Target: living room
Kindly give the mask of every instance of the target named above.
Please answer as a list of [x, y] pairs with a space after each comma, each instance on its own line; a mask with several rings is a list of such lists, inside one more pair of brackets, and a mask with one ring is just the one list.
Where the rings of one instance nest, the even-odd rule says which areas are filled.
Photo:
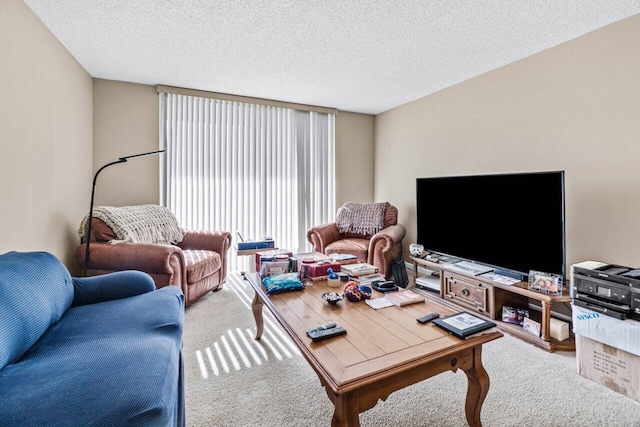
[[[625, 265], [639, 265], [637, 213], [640, 209], [640, 172], [634, 163], [638, 155], [640, 82], [636, 76], [640, 65], [640, 17], [638, 13], [535, 54], [377, 114], [340, 111], [336, 118], [336, 207], [347, 201], [389, 201], [399, 209], [398, 222], [406, 225], [405, 253], [416, 235], [415, 180], [420, 177], [551, 170], [564, 170], [566, 179], [566, 232], [568, 265], [585, 260], [597, 260]], [[156, 86], [110, 80], [90, 75], [22, 0], [5, 0], [0, 3], [0, 41], [3, 126], [0, 131], [2, 148], [0, 196], [3, 200], [0, 251], [50, 251], [75, 274], [81, 273], [74, 260], [79, 222], [88, 211], [92, 177], [98, 167], [122, 155], [158, 150], [159, 134], [158, 99]], [[122, 205], [159, 203], [159, 172], [157, 159], [147, 157], [127, 166], [126, 173], [111, 168], [102, 174], [96, 204]], [[536, 236], [520, 236], [511, 242], [493, 242], [518, 247]], [[488, 199], [488, 206], [499, 205], [499, 200]], [[519, 210], [536, 202], [528, 200]]]

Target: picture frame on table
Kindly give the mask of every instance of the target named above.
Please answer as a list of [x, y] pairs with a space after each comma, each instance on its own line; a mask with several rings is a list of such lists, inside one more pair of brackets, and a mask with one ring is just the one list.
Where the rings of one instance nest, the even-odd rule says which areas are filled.
[[432, 323], [458, 337], [464, 339], [469, 336], [474, 334], [496, 326], [496, 324], [490, 321], [478, 317], [466, 311], [462, 311], [445, 317], [433, 319]]
[[529, 273], [528, 289], [538, 292], [552, 295], [561, 296], [563, 291], [563, 276], [561, 275], [531, 270]]
[[508, 307], [510, 306], [502, 306], [502, 321], [508, 323], [516, 324], [522, 326], [525, 318], [529, 318], [529, 312], [527, 309]]
[[537, 337], [540, 337], [541, 333], [541, 324], [529, 318], [524, 318], [522, 326], [523, 326], [523, 330]]

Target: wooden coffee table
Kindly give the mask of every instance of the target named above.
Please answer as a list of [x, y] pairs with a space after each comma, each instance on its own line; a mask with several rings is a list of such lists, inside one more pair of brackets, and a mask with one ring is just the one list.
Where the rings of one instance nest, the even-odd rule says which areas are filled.
[[[464, 370], [468, 380], [465, 408], [467, 422], [471, 426], [481, 426], [481, 408], [489, 388], [489, 377], [482, 364], [482, 344], [501, 337], [501, 333], [494, 328], [465, 340], [459, 339], [430, 323], [424, 325], [417, 322], [417, 318], [427, 313], [438, 312], [442, 316], [455, 313], [450, 309], [431, 300], [402, 307], [390, 307], [374, 310], [363, 302], [340, 301], [334, 306], [322, 300], [322, 293], [336, 289], [327, 287], [326, 282], [306, 282], [306, 290], [289, 292], [267, 296], [257, 274], [247, 274], [246, 278], [254, 289], [253, 312], [257, 324], [256, 340], [261, 338], [263, 331], [262, 309], [265, 304], [299, 348], [318, 376], [335, 408], [331, 426], [359, 426], [359, 413], [374, 407], [380, 398], [383, 402], [394, 391], [447, 371]], [[348, 334], [313, 343], [305, 331], [333, 321], [347, 330]], [[381, 293], [374, 291], [373, 297], [381, 297]]]

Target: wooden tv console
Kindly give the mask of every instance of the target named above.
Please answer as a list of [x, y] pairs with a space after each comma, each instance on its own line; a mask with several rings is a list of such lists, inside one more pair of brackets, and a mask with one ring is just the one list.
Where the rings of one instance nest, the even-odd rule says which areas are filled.
[[[559, 341], [550, 336], [551, 311], [554, 303], [563, 304], [570, 303], [571, 299], [568, 294], [560, 296], [549, 295], [529, 290], [527, 282], [521, 282], [511, 285], [506, 285], [477, 276], [448, 269], [448, 263], [438, 263], [412, 256], [411, 260], [414, 268], [414, 275], [412, 281], [412, 287], [426, 297], [442, 299], [455, 305], [495, 320], [499, 329], [550, 352], [559, 351], [575, 351], [575, 338], [570, 327], [570, 335], [568, 339]], [[537, 337], [523, 330], [522, 326], [501, 321], [503, 306], [528, 309], [531, 318], [541, 324], [541, 336]], [[419, 266], [438, 273], [439, 277], [433, 279], [439, 281], [439, 293], [421, 289], [416, 286], [416, 280]], [[539, 301], [541, 306], [541, 312], [529, 309], [529, 299]]]

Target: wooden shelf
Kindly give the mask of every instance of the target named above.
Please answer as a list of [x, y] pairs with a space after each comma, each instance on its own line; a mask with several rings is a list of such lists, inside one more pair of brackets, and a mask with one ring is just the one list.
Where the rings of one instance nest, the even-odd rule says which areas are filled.
[[[494, 321], [499, 329], [527, 342], [535, 345], [550, 352], [559, 351], [575, 351], [575, 337], [571, 331], [568, 339], [560, 341], [550, 337], [551, 309], [555, 303], [564, 304], [572, 301], [569, 295], [558, 296], [539, 293], [528, 289], [528, 284], [524, 282], [508, 285], [492, 281], [484, 278], [447, 269], [447, 264], [442, 264], [411, 256], [415, 273], [420, 265], [430, 270], [437, 271], [440, 276], [440, 293], [433, 292], [417, 288], [415, 289], [426, 297], [444, 300], [450, 306], [469, 310]], [[502, 322], [502, 306], [506, 306], [529, 309], [529, 300], [539, 301], [541, 305], [541, 312], [532, 312], [532, 318], [541, 324], [541, 336], [537, 337], [523, 330], [522, 326]], [[412, 283], [414, 288], [416, 284], [414, 276]]]
[[498, 329], [550, 352], [559, 351], [575, 351], [575, 337], [572, 332], [567, 340], [560, 341], [550, 338], [546, 341], [523, 330], [522, 326], [499, 321], [495, 321]]

